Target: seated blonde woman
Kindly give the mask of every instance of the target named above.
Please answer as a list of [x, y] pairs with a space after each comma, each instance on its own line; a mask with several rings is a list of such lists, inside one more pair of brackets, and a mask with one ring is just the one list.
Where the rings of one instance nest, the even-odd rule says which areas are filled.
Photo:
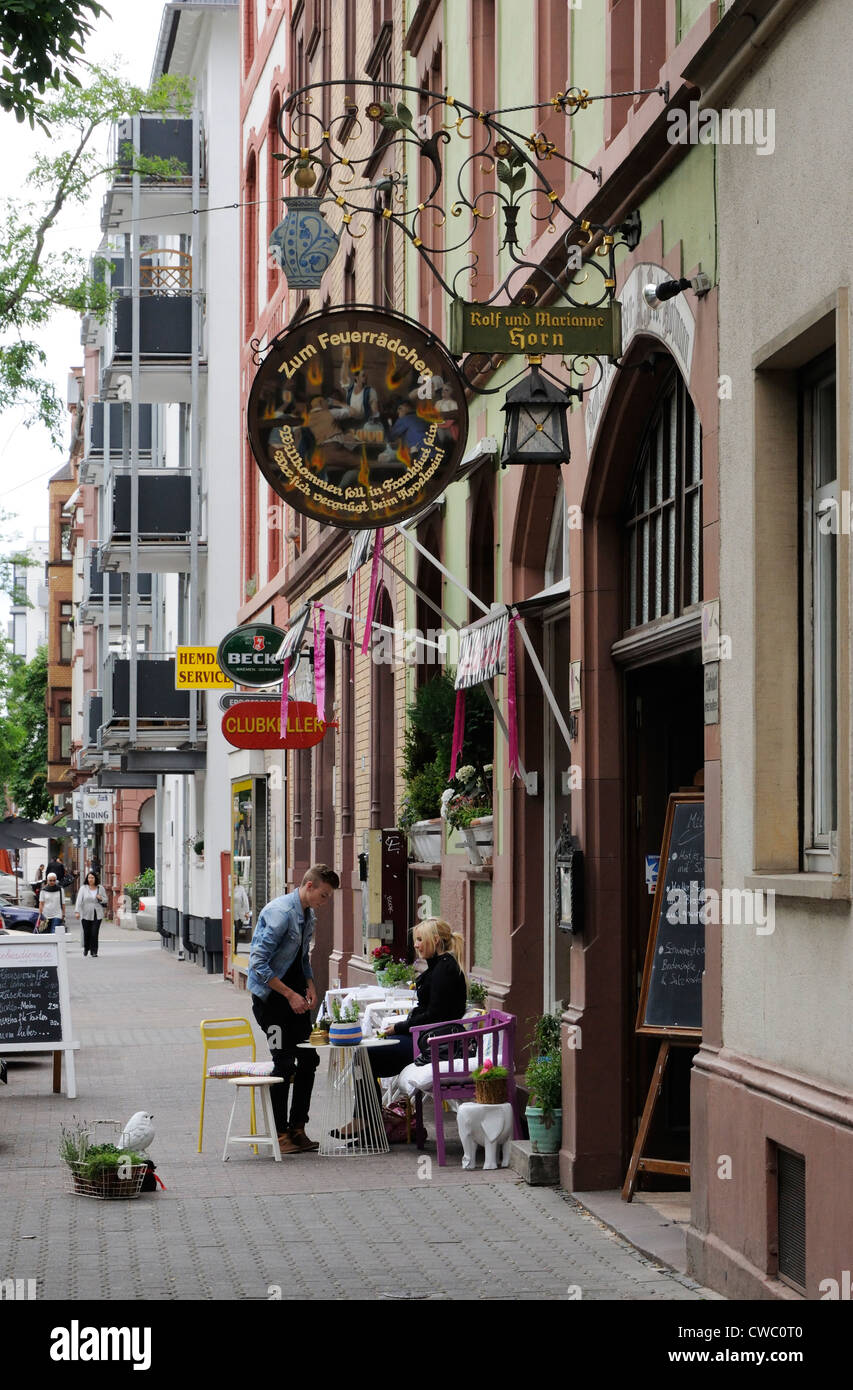
[[396, 1046], [368, 1049], [372, 1072], [376, 1078], [395, 1076], [413, 1060], [412, 1027], [461, 1019], [466, 1009], [467, 985], [462, 966], [463, 937], [440, 918], [430, 918], [418, 924], [414, 934], [414, 946], [418, 958], [426, 961], [427, 969], [419, 975], [416, 986], [418, 1002], [407, 1017], [393, 1025], [384, 1036], [397, 1038]]

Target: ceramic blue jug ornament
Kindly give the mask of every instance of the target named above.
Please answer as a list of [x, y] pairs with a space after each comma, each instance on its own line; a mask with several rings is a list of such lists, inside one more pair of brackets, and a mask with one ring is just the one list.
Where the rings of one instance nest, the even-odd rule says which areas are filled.
[[284, 274], [290, 289], [314, 289], [319, 287], [324, 273], [333, 260], [339, 245], [338, 236], [326, 221], [320, 209], [322, 200], [317, 196], [304, 195], [288, 197], [283, 200], [288, 210], [285, 219], [275, 228], [270, 237], [269, 246]]

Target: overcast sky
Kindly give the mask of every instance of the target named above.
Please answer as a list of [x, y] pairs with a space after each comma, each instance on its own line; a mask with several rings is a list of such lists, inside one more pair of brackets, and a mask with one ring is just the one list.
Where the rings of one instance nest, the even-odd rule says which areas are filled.
[[[16, 514], [15, 520], [0, 527], [0, 548], [7, 553], [14, 536], [29, 542], [36, 527], [47, 524], [47, 480], [67, 459], [67, 442], [62, 450], [56, 450], [43, 430], [23, 427], [24, 411], [12, 410], [0, 414], [0, 510]], [[164, 6], [162, 0], [105, 0], [113, 18], [101, 17], [86, 49], [86, 60], [116, 66], [127, 80], [148, 86]], [[19, 196], [35, 150], [46, 145], [46, 138], [17, 123], [13, 115], [0, 112], [0, 134], [3, 156], [0, 166], [0, 198]], [[48, 372], [64, 400], [69, 368], [82, 364], [79, 316], [61, 311], [39, 338], [48, 355]], [[103, 184], [96, 189], [87, 208], [76, 206], [66, 211], [53, 247], [67, 245], [89, 255], [101, 239], [99, 220]], [[7, 610], [0, 599], [0, 629], [5, 635]]]

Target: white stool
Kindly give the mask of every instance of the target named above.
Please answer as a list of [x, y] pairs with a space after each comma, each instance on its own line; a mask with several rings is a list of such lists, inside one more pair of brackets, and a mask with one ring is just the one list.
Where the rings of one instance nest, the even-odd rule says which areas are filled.
[[[281, 1161], [280, 1147], [272, 1107], [270, 1089], [272, 1085], [282, 1083], [283, 1077], [269, 1075], [265, 1076], [242, 1076], [229, 1078], [229, 1083], [236, 1088], [228, 1124], [222, 1161], [227, 1161], [229, 1145], [270, 1146], [275, 1161]], [[254, 1135], [244, 1136], [232, 1134], [232, 1128], [241, 1088], [257, 1088], [260, 1093], [260, 1111], [264, 1127], [262, 1131]]]

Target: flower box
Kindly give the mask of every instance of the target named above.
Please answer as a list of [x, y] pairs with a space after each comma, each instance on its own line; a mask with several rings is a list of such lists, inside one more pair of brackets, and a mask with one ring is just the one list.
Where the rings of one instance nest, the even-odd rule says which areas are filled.
[[444, 821], [440, 818], [415, 822], [408, 831], [410, 849], [415, 862], [434, 864], [440, 863], [444, 828]]
[[473, 866], [489, 865], [493, 862], [494, 841], [493, 816], [489, 815], [471, 821], [468, 827], [460, 829], [459, 833], [461, 837], [460, 846], [467, 849], [469, 861]]

